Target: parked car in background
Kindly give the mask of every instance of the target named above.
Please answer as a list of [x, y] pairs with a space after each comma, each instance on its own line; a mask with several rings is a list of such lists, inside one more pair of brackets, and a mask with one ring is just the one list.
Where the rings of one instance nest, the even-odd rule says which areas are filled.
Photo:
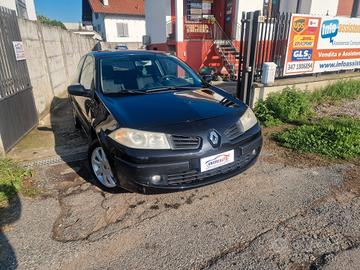
[[120, 44], [115, 46], [115, 50], [128, 50], [128, 46], [124, 44]]
[[262, 142], [261, 128], [252, 110], [240, 101], [224, 91], [205, 82], [188, 66], [177, 58], [160, 52], [148, 51], [120, 51], [116, 52], [92, 52], [82, 58], [78, 70], [76, 82], [67, 89], [73, 109], [76, 127], [83, 127], [90, 141], [89, 156], [89, 163], [96, 179], [100, 185], [108, 189], [119, 187], [135, 192], [174, 191], [198, 187], [217, 182], [239, 174], [254, 164], [261, 150]]

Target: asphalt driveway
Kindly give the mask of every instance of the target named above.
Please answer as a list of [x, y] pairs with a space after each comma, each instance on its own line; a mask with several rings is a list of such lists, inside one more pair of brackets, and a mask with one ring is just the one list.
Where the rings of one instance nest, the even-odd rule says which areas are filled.
[[[324, 161], [314, 156], [297, 154], [280, 148], [266, 139], [264, 149], [258, 163], [244, 174], [214, 185], [184, 192], [158, 195], [144, 195], [121, 192], [115, 194], [105, 193], [92, 184], [92, 179], [88, 172], [86, 162], [77, 160], [86, 149], [86, 144], [81, 135], [73, 130], [70, 121], [66, 99], [56, 101], [52, 115], [32, 134], [11, 155], [34, 167], [34, 177], [44, 193], [40, 198], [30, 199], [21, 197], [13, 206], [13, 211], [0, 212], [2, 228], [0, 232], [0, 269], [102, 269], [360, 269], [360, 167], [352, 164]], [[30, 147], [31, 137], [44, 143], [34, 143]], [[10, 219], [15, 210], [18, 219]]]

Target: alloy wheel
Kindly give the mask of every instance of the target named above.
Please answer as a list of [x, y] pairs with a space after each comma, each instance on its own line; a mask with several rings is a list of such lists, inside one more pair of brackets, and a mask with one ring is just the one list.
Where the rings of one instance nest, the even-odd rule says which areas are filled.
[[116, 182], [109, 163], [105, 153], [102, 147], [95, 147], [93, 151], [91, 157], [91, 163], [93, 171], [98, 181], [104, 186], [108, 188], [112, 188], [116, 187]]

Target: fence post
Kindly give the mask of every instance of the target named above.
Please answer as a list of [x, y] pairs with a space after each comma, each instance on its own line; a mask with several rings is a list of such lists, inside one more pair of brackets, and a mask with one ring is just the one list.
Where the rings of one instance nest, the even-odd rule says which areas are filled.
[[[259, 18], [262, 11], [257, 11], [248, 13], [247, 12], [246, 20], [246, 24], [244, 44], [244, 59], [243, 63], [242, 70], [241, 82], [238, 83], [237, 93], [237, 97], [245, 103], [250, 106], [253, 100], [253, 84], [256, 70], [255, 69], [257, 49], [258, 45], [259, 33]], [[237, 79], [240, 80], [240, 78]]]

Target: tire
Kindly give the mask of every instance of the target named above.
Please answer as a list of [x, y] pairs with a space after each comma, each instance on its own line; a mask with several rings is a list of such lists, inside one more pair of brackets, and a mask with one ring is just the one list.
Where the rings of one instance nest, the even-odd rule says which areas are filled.
[[98, 141], [94, 141], [91, 145], [89, 149], [89, 153], [88, 155], [89, 159], [89, 163], [90, 169], [97, 184], [103, 188], [110, 190], [114, 190], [118, 188], [116, 179], [112, 171], [111, 167], [107, 158], [105, 152], [101, 146]]

